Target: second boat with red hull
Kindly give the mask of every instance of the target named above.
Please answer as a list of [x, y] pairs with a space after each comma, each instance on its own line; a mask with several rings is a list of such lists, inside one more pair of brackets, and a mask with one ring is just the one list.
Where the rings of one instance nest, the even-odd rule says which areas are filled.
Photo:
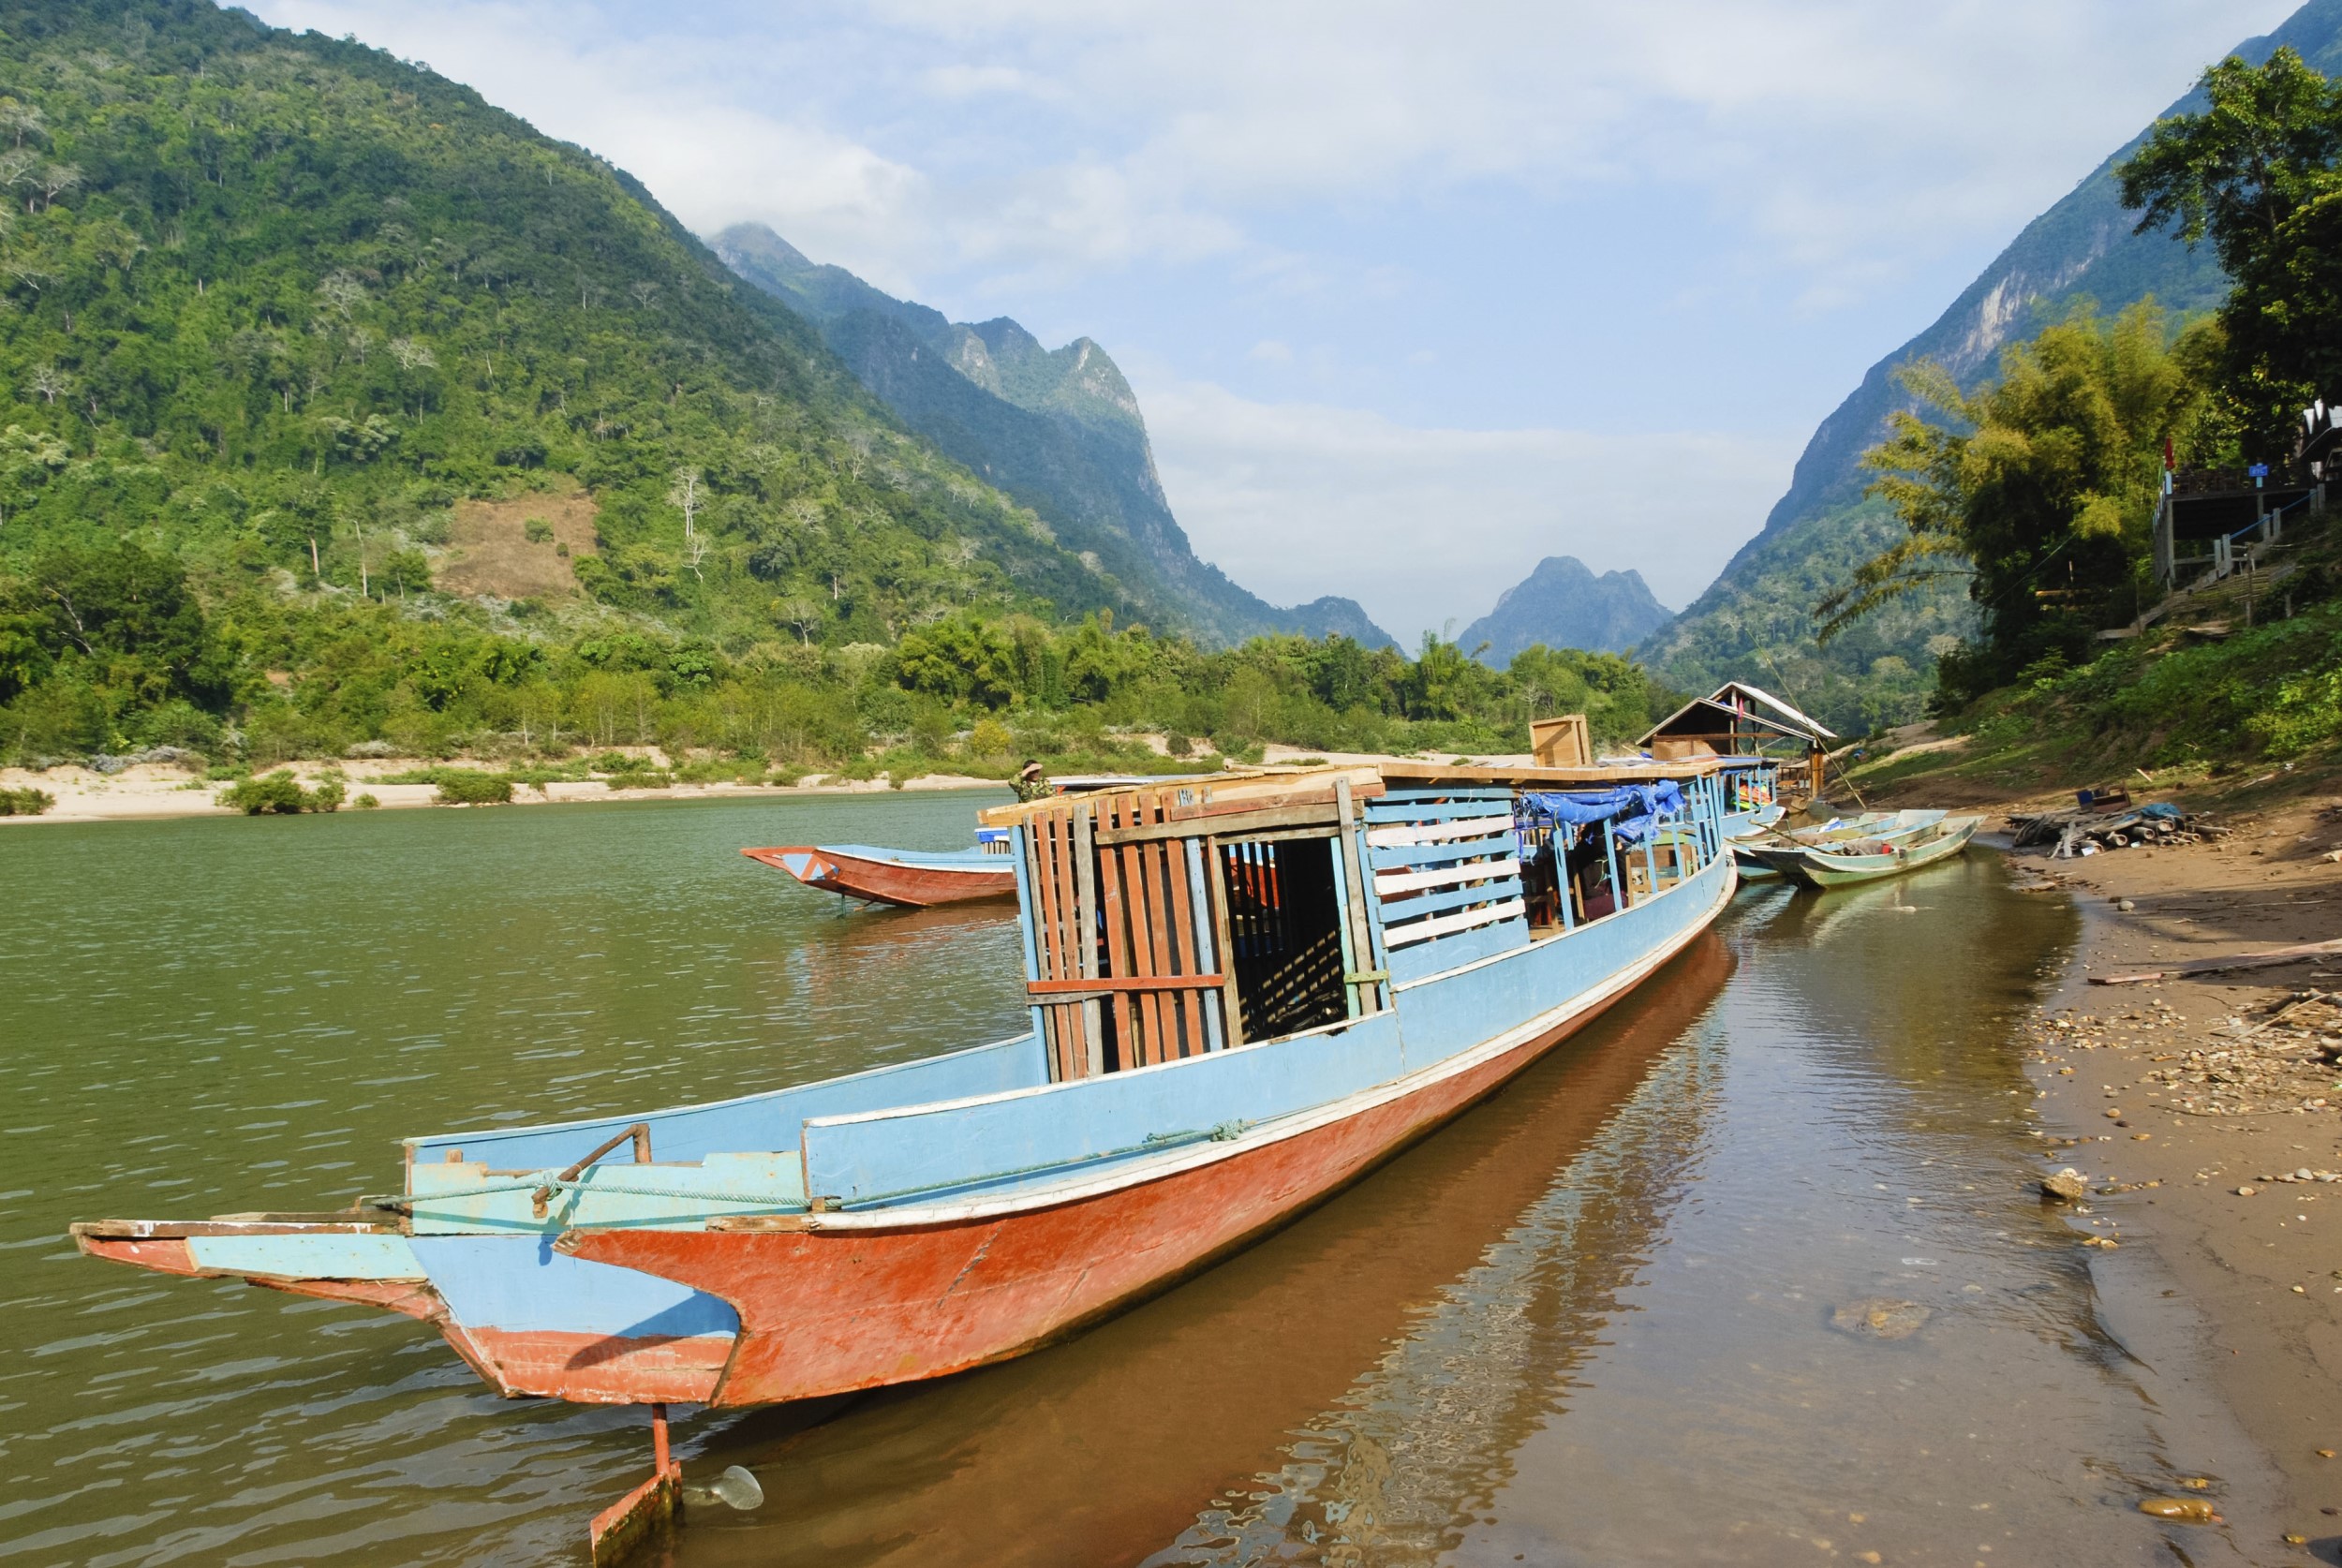
[[782, 846], [742, 849], [742, 855], [788, 873], [808, 887], [872, 903], [912, 908], [1014, 896], [1017, 888], [1015, 865], [1004, 834], [988, 843], [981, 834], [978, 849], [954, 851], [918, 851], [867, 846]]

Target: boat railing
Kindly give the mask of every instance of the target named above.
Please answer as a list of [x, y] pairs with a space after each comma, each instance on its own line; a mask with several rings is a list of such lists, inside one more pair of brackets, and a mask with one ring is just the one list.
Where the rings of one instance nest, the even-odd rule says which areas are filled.
[[912, 1102], [946, 1100], [1022, 1087], [1046, 1081], [1038, 1046], [1029, 1034], [945, 1054], [703, 1104], [525, 1127], [482, 1129], [408, 1139], [405, 1145], [410, 1187], [417, 1170], [433, 1181], [432, 1169], [454, 1162], [502, 1172], [562, 1171], [601, 1141], [641, 1123], [649, 1128], [652, 1146], [662, 1163], [687, 1163], [738, 1150], [796, 1150], [801, 1124], [808, 1117], [846, 1113]]

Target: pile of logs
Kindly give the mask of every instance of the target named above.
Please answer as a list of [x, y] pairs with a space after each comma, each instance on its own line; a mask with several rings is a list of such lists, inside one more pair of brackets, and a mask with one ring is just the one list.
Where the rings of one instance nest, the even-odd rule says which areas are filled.
[[2133, 847], [2189, 844], [2225, 836], [2227, 830], [2211, 822], [2206, 815], [2189, 816], [2165, 802], [2102, 812], [2076, 806], [2035, 815], [2011, 815], [2014, 848], [2051, 846], [2052, 858], [2067, 858]]

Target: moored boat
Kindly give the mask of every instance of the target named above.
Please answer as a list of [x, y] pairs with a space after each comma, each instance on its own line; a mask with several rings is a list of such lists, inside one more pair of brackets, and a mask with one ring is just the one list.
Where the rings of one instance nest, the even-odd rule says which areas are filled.
[[874, 903], [916, 908], [1015, 895], [1017, 876], [1005, 832], [983, 829], [976, 848], [965, 851], [924, 851], [859, 845], [825, 846], [782, 846], [742, 849], [742, 855], [787, 872], [808, 887]]
[[1851, 819], [1835, 819], [1801, 829], [1783, 830], [1773, 826], [1750, 828], [1729, 838], [1743, 880], [1763, 880], [1782, 875], [1764, 851], [1813, 848], [1873, 841], [1890, 843], [1927, 830], [1942, 821], [1948, 813], [1932, 809], [1908, 809], [1897, 811], [1866, 812]]
[[[1715, 761], [1633, 768], [1482, 769], [1390, 763], [1148, 784], [996, 808], [986, 817], [1010, 833], [1031, 1028], [1011, 1040], [730, 1101], [554, 1126], [486, 1129], [408, 1139], [402, 1189], [331, 1214], [245, 1214], [195, 1221], [99, 1220], [73, 1227], [78, 1246], [97, 1258], [382, 1307], [429, 1323], [498, 1392], [598, 1403], [768, 1404], [931, 1377], [1030, 1351], [1170, 1284], [1291, 1218], [1488, 1093], [1658, 971], [1717, 917], [1735, 887]], [[662, 1446], [657, 1473], [628, 1505], [672, 1493], [676, 1477]]]
[[1961, 852], [1983, 821], [1980, 816], [1953, 817], [1938, 812], [1935, 821], [1882, 834], [1864, 835], [1818, 843], [1758, 845], [1747, 851], [1780, 874], [1805, 886], [1823, 889], [1866, 882], [1920, 868]]

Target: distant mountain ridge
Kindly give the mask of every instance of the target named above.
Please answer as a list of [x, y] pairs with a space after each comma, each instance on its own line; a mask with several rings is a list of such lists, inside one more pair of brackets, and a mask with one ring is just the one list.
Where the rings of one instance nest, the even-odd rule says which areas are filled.
[[1672, 617], [1635, 570], [1610, 571], [1597, 576], [1574, 556], [1549, 556], [1541, 561], [1526, 579], [1502, 593], [1490, 613], [1468, 626], [1459, 642], [1468, 651], [1488, 643], [1483, 660], [1500, 668], [1523, 649], [1537, 644], [1608, 652], [1625, 652]]
[[[2148, 134], [2145, 127], [2026, 228], [1931, 326], [1873, 366], [1854, 392], [1818, 426], [1796, 465], [1788, 490], [1709, 589], [1638, 648], [1638, 656], [1673, 685], [1704, 688], [1727, 678], [1771, 679], [1795, 688], [1793, 698], [1841, 729], [1916, 717], [1926, 698], [1933, 656], [1966, 631], [1971, 614], [1962, 588], [1948, 586], [1911, 598], [1872, 617], [1825, 649], [1814, 643], [1811, 606], [1901, 527], [1881, 503], [1866, 500], [1860, 455], [1887, 436], [1890, 413], [1911, 404], [1892, 380], [1893, 368], [1917, 357], [1934, 358], [1971, 389], [1995, 375], [2000, 351], [2087, 298], [2109, 315], [2150, 295], [2175, 313], [2207, 311], [2223, 298], [2228, 284], [2208, 246], [2191, 251], [2166, 231], [2133, 234], [2137, 214], [2123, 209], [2113, 170]], [[2257, 64], [2286, 43], [2330, 76], [2342, 69], [2342, 0], [2310, 0], [2275, 30], [2227, 52]], [[2167, 115], [2201, 107], [2192, 91], [2163, 111]]]
[[866, 388], [940, 449], [1040, 514], [1064, 546], [1093, 559], [1150, 612], [1209, 643], [1232, 643], [1261, 632], [1342, 633], [1374, 648], [1396, 644], [1355, 601], [1329, 596], [1288, 610], [1267, 603], [1196, 557], [1162, 489], [1137, 398], [1109, 355], [1087, 336], [1051, 351], [1011, 318], [958, 324], [928, 306], [891, 297], [840, 266], [815, 263], [766, 226], [741, 223], [713, 237], [711, 247], [736, 274], [803, 314]]

